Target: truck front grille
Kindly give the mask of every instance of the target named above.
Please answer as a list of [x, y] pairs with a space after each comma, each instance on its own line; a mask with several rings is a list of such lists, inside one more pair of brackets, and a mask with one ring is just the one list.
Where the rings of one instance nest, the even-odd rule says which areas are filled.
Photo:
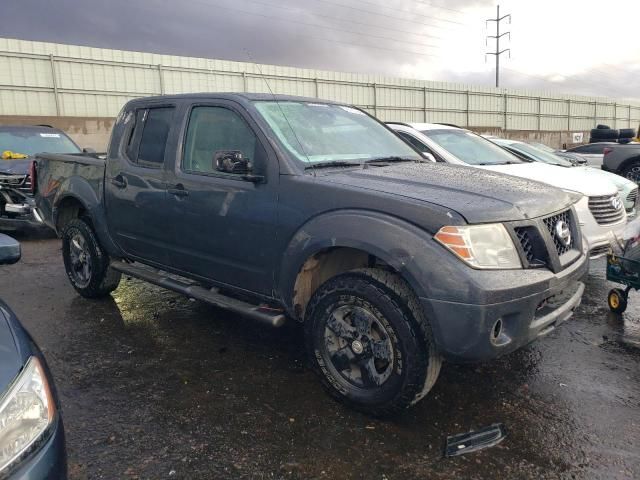
[[610, 225], [618, 223], [625, 218], [625, 209], [622, 201], [617, 194], [610, 196], [599, 196], [589, 197], [589, 208], [596, 221], [600, 225]]
[[[546, 227], [554, 243], [554, 245], [558, 255], [560, 256], [568, 252], [574, 248], [575, 238], [574, 239], [570, 210], [567, 210], [558, 214], [548, 217], [543, 220]], [[564, 225], [570, 229], [571, 235], [567, 245], [558, 232], [559, 224], [564, 221]]]
[[0, 185], [4, 188], [11, 188], [19, 191], [27, 195], [31, 196], [31, 181], [29, 175], [18, 175], [4, 174], [0, 173]]
[[533, 241], [527, 228], [515, 228], [516, 235], [523, 249], [525, 256], [527, 260], [531, 265], [535, 260], [535, 256], [533, 252]]

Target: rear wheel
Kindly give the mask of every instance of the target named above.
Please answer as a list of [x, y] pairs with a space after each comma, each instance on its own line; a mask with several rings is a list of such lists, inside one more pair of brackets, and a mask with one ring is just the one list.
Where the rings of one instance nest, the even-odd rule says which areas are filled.
[[611, 311], [615, 313], [621, 314], [626, 310], [627, 306], [627, 295], [625, 291], [619, 288], [615, 288], [610, 291], [608, 295], [608, 304]]
[[640, 183], [640, 160], [634, 160], [623, 169], [621, 173], [622, 176], [637, 183]]
[[381, 416], [395, 413], [420, 400], [434, 384], [441, 366], [441, 359], [436, 350], [429, 325], [415, 296], [403, 280], [395, 274], [377, 269], [362, 269], [345, 273], [331, 279], [321, 286], [310, 301], [305, 322], [305, 330], [310, 362], [321, 378], [324, 386], [332, 396], [351, 407], [372, 415]]
[[117, 288], [122, 275], [109, 267], [109, 258], [100, 245], [90, 225], [84, 219], [73, 219], [65, 227], [62, 234], [62, 244], [63, 258], [67, 275], [72, 285], [80, 295], [89, 298], [99, 298], [107, 295]]

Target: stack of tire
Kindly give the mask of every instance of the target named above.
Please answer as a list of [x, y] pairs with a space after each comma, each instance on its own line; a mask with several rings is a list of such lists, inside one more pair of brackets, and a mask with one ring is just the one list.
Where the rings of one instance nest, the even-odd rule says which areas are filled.
[[590, 139], [590, 143], [609, 142], [628, 143], [634, 138], [636, 133], [634, 129], [630, 128], [620, 129], [621, 130], [611, 128], [607, 125], [599, 124], [596, 128], [591, 130]]

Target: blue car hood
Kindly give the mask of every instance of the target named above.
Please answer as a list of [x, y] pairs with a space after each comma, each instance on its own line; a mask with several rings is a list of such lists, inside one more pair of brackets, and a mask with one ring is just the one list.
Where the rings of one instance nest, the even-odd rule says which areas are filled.
[[0, 159], [0, 173], [3, 173], [17, 175], [25, 175], [29, 173], [30, 164], [31, 164], [32, 159], [12, 160], [4, 160]]
[[27, 334], [22, 328], [14, 315], [3, 302], [0, 301], [0, 399], [8, 387], [16, 377], [22, 368], [29, 356], [29, 342]]

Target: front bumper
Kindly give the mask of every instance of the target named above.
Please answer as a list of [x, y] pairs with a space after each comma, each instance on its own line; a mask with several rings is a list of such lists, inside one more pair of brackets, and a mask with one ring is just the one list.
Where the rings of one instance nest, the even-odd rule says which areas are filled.
[[[7, 480], [37, 480], [54, 479], [65, 480], [67, 477], [67, 464], [64, 429], [61, 418], [59, 414], [53, 430], [47, 440], [25, 459], [11, 470]], [[0, 478], [4, 478], [1, 472]]]
[[[474, 362], [485, 361], [511, 352], [550, 332], [557, 326], [571, 317], [575, 308], [580, 304], [585, 285], [580, 281], [588, 273], [588, 258], [584, 254], [580, 259], [562, 272], [555, 274], [547, 270], [521, 270], [486, 272], [474, 271], [478, 278], [476, 282], [484, 285], [490, 296], [503, 301], [484, 304], [471, 304], [421, 298], [424, 310], [431, 322], [437, 346], [447, 360], [455, 362]], [[501, 324], [500, 332], [496, 334], [497, 321]]]
[[599, 225], [589, 209], [588, 197], [584, 196], [580, 201], [575, 204], [575, 207], [583, 238], [587, 246], [590, 253], [590, 258], [593, 259], [606, 255], [610, 242], [614, 237], [621, 238], [627, 223], [626, 217], [618, 223], [610, 225]]

